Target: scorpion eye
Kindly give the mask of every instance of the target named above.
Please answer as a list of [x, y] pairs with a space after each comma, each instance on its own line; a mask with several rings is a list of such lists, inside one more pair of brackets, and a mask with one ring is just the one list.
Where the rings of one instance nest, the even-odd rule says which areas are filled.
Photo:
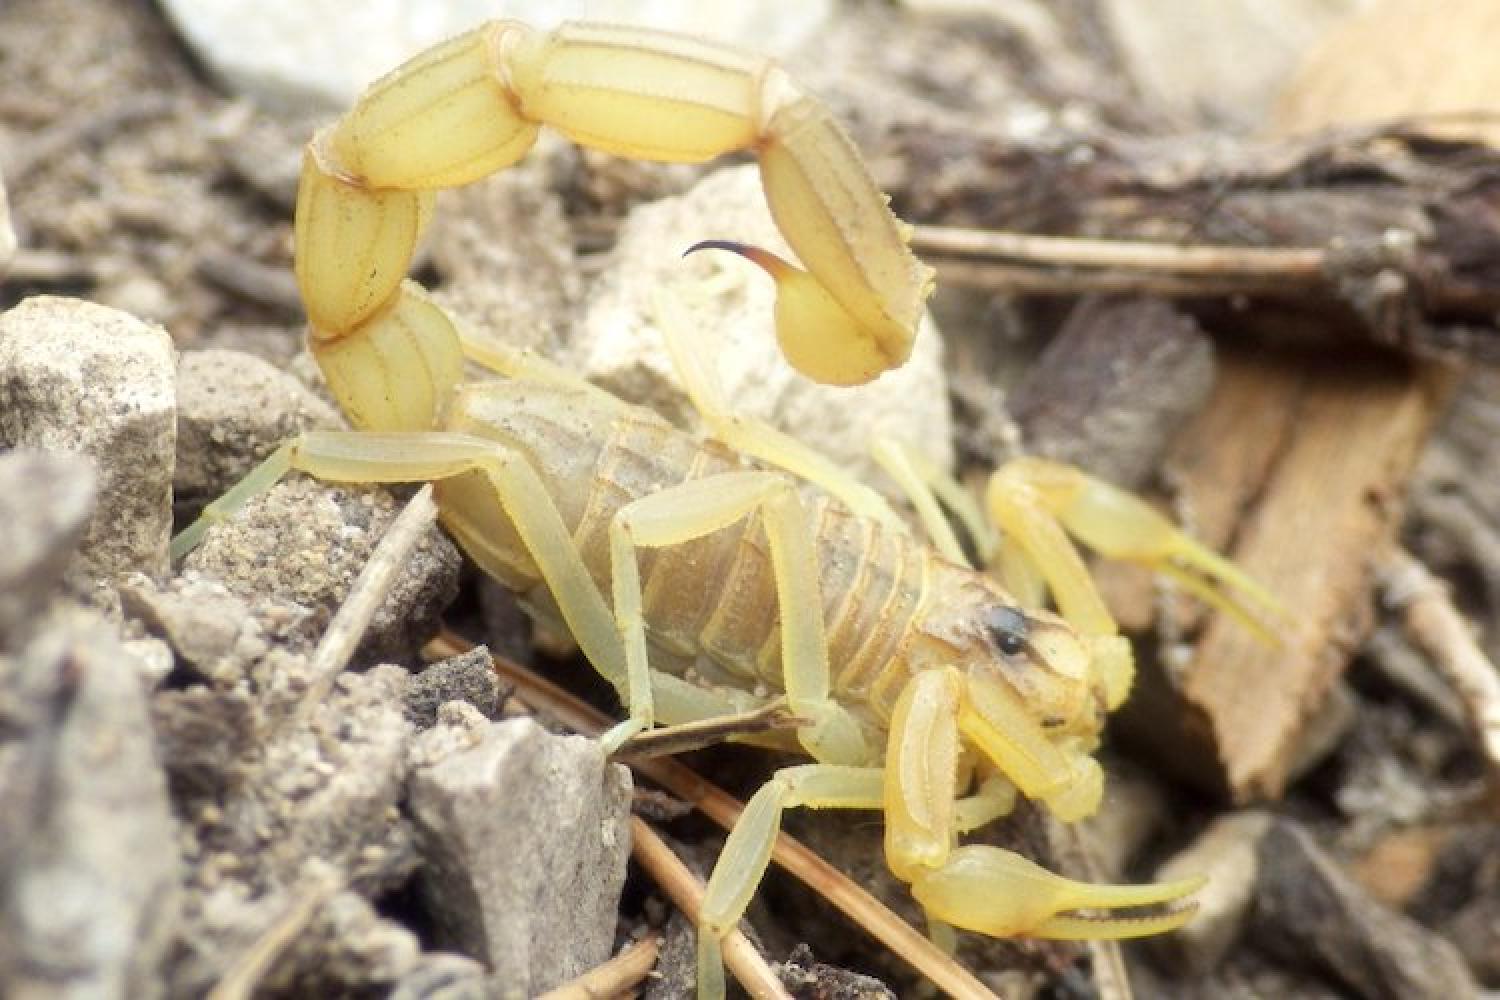
[[985, 616], [984, 625], [993, 644], [1003, 655], [1012, 656], [1019, 654], [1026, 648], [1028, 637], [1028, 623], [1023, 613], [1017, 607], [1001, 606], [990, 609]]

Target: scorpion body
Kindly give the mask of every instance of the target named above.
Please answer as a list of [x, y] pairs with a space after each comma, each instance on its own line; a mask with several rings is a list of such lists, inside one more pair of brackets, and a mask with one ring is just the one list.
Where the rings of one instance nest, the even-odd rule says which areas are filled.
[[[1137, 499], [1068, 467], [1030, 458], [1008, 463], [991, 478], [984, 505], [1005, 546], [983, 545], [1008, 587], [969, 567], [938, 512], [935, 490], [959, 511], [961, 490], [890, 449], [885, 463], [912, 498], [940, 552], [917, 541], [878, 496], [778, 432], [731, 416], [665, 321], [680, 373], [711, 434], [702, 441], [539, 360], [477, 342], [405, 275], [437, 189], [471, 182], [522, 157], [542, 123], [601, 149], [650, 159], [700, 161], [737, 148], [756, 151], [771, 211], [806, 271], [756, 248], [715, 240], [698, 245], [740, 252], [777, 281], [777, 340], [800, 371], [827, 383], [858, 384], [905, 360], [932, 281], [834, 118], [774, 64], [716, 44], [633, 28], [570, 25], [548, 35], [500, 21], [441, 44], [376, 82], [347, 115], [308, 144], [299, 191], [294, 251], [312, 352], [355, 431], [307, 433], [280, 448], [173, 542], [180, 555], [206, 528], [292, 469], [344, 482], [435, 482], [443, 522], [481, 567], [518, 590], [541, 617], [560, 621], [620, 696], [629, 718], [604, 739], [611, 748], [652, 725], [726, 717], [782, 698], [798, 725], [787, 741], [815, 762], [779, 770], [749, 801], [710, 878], [699, 918], [700, 995], [724, 995], [719, 941], [741, 917], [766, 867], [784, 808], [880, 809], [888, 862], [935, 922], [994, 934], [1103, 939], [1157, 933], [1187, 921], [1189, 905], [1140, 915], [1130, 908], [1179, 902], [1199, 881], [1120, 887], [1072, 882], [995, 846], [959, 846], [959, 836], [1009, 810], [1018, 791], [1067, 821], [1096, 809], [1104, 777], [1092, 755], [1104, 717], [1129, 691], [1131, 657], [1068, 535], [1101, 552], [1170, 572], [1202, 597], [1248, 616], [1276, 605], [1235, 568], [1192, 542]], [[465, 360], [489, 366], [507, 379], [461, 386]], [[971, 530], [985, 520], [968, 500]], [[1062, 614], [1040, 610], [1049, 592]]]
[[[857, 713], [877, 746], [888, 726], [899, 695], [915, 671], [954, 665], [1001, 669], [1021, 659], [1022, 649], [999, 650], [1000, 641], [1048, 650], [1048, 662], [1074, 669], [1059, 678], [1044, 671], [1015, 670], [1007, 679], [1048, 721], [1049, 733], [1092, 737], [1102, 723], [1106, 696], [1088, 681], [1085, 659], [1066, 623], [1044, 611], [1016, 615], [1016, 601], [991, 577], [952, 562], [900, 526], [859, 515], [819, 487], [804, 482], [798, 487], [811, 527], [835, 695]], [[611, 586], [609, 528], [626, 505], [685, 481], [758, 467], [716, 440], [688, 435], [646, 409], [608, 405], [582, 389], [504, 380], [461, 387], [448, 423], [453, 431], [496, 440], [523, 453], [546, 485], [589, 573], [604, 592]], [[705, 537], [641, 555], [642, 607], [654, 668], [721, 692], [780, 692], [783, 687], [775, 578], [761, 517], [752, 515]], [[549, 591], [513, 524], [504, 518], [477, 520], [468, 512], [495, 510], [463, 494], [489, 489], [482, 475], [473, 473], [442, 481], [437, 486], [444, 523], [483, 569], [515, 590], [537, 615], [555, 622], [559, 617]], [[663, 722], [689, 722], [660, 711]]]

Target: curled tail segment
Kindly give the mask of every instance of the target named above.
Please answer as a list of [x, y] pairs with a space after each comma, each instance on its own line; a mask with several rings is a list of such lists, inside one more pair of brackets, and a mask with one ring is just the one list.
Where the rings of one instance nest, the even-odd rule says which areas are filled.
[[[824, 106], [810, 98], [774, 63], [711, 42], [636, 28], [574, 24], [541, 34], [515, 22], [488, 23], [428, 50], [373, 84], [343, 118], [316, 136], [305, 153], [296, 220], [296, 273], [310, 322], [315, 352], [338, 384], [337, 372], [383, 366], [390, 341], [412, 336], [431, 339], [441, 372], [457, 366], [461, 350], [451, 321], [404, 279], [438, 189], [471, 183], [516, 161], [530, 149], [541, 125], [550, 125], [582, 144], [628, 157], [697, 163], [742, 148], [758, 154], [770, 210], [807, 270], [742, 248], [778, 281], [777, 333], [794, 364], [816, 379], [847, 384], [863, 382], [906, 360], [932, 277], [907, 248], [905, 228], [891, 213], [852, 144]], [[340, 396], [364, 427], [409, 430], [413, 416], [381, 405], [379, 386], [356, 385]], [[406, 332], [386, 334], [387, 348], [367, 347], [335, 359], [319, 348], [332, 341], [358, 338], [392, 325]]]

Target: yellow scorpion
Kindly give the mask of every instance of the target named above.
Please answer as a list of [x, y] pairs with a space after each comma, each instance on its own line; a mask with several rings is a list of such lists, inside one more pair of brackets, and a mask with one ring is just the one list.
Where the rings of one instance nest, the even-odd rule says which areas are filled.
[[[881, 451], [937, 541], [920, 543], [877, 495], [779, 432], [728, 414], [712, 375], [664, 324], [685, 382], [714, 437], [703, 441], [546, 363], [469, 337], [406, 274], [437, 189], [470, 183], [523, 157], [544, 123], [591, 147], [651, 160], [702, 161], [740, 148], [756, 151], [770, 209], [807, 271], [741, 244], [723, 244], [764, 266], [778, 283], [777, 335], [790, 361], [812, 378], [847, 384], [865, 381], [906, 359], [931, 281], [844, 131], [773, 62], [705, 41], [635, 28], [572, 24], [549, 34], [498, 21], [436, 46], [375, 83], [344, 118], [315, 137], [306, 150], [296, 215], [296, 272], [310, 325], [310, 348], [355, 431], [307, 433], [283, 446], [175, 541], [180, 555], [207, 527], [293, 468], [326, 480], [392, 483], [434, 480], [443, 523], [479, 566], [515, 589], [539, 615], [562, 621], [629, 711], [627, 720], [605, 737], [611, 747], [648, 727], [737, 715], [781, 697], [800, 723], [794, 742], [815, 762], [781, 769], [750, 799], [709, 880], [699, 925], [700, 994], [724, 994], [719, 940], [739, 921], [766, 867], [783, 809], [797, 807], [882, 810], [886, 857], [933, 921], [1001, 937], [1110, 938], [1156, 934], [1186, 922], [1190, 905], [1143, 913], [1129, 908], [1181, 902], [1200, 882], [1111, 887], [1070, 881], [996, 846], [959, 846], [958, 836], [1010, 811], [1017, 791], [1069, 822], [1095, 811], [1103, 773], [1092, 756], [1105, 715], [1127, 696], [1133, 670], [1129, 651], [1064, 529], [1102, 554], [1136, 560], [1173, 574], [1214, 602], [1250, 616], [1274, 603], [1231, 565], [1191, 541], [1135, 498], [1068, 467], [1031, 458], [1009, 463], [991, 478], [983, 507], [1005, 536], [993, 555], [1011, 589], [969, 567], [939, 512], [935, 491], [985, 540], [993, 531], [955, 486], [895, 447]], [[466, 357], [509, 378], [462, 385]], [[1062, 617], [1039, 608], [1049, 589]]]

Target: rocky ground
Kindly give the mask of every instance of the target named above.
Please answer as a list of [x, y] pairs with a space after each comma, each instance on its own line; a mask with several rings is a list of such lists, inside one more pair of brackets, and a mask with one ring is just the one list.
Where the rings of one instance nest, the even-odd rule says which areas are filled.
[[[485, 649], [433, 658], [440, 626], [599, 692], [554, 636], [534, 636], [503, 590], [479, 578], [407, 491], [283, 481], [173, 564], [169, 536], [291, 433], [342, 425], [304, 351], [289, 246], [298, 154], [310, 124], [338, 113], [340, 82], [286, 78], [227, 58], [176, 5], [130, 0], [14, 0], [0, 7], [0, 731], [0, 992], [7, 996], [532, 996], [556, 988], [658, 930], [664, 938], [645, 996], [691, 995], [692, 929], [631, 859], [631, 812], [649, 817], [693, 867], [710, 865], [721, 835], [529, 704], [493, 671]], [[722, 232], [774, 247], [753, 167], [669, 168], [621, 163], [547, 139], [523, 166], [446, 198], [417, 270], [473, 327], [530, 347], [679, 422], [693, 421], [650, 323], [650, 289], [680, 278], [709, 288], [693, 318], [715, 336], [735, 407], [777, 423], [862, 472], [872, 429], [922, 442], [932, 460], [972, 474], [1027, 448], [1048, 451], [1171, 498], [1173, 436], [1204, 407], [1232, 341], [1222, 316], [1153, 298], [1023, 301], [972, 288], [942, 291], [909, 367], [851, 395], [791, 378], [774, 354], [765, 284], [681, 247]], [[1061, 868], [1116, 880], [1208, 873], [1199, 918], [1186, 930], [1123, 952], [1136, 996], [1454, 997], [1500, 989], [1500, 841], [1470, 711], [1401, 622], [1413, 594], [1370, 578], [1359, 592], [1391, 603], [1329, 642], [1327, 697], [1297, 710], [1294, 762], [1273, 795], [1184, 774], [1200, 743], [1142, 738], [1140, 716], [1107, 742], [1107, 805], [1080, 831], [1056, 830], [1025, 805], [989, 835]], [[1011, 143], [1053, 133], [1195, 137], [1252, 129], [1294, 57], [1333, 20], [1335, 4], [1280, 2], [1224, 31], [1266, 30], [1238, 75], [1211, 58], [1160, 68], [1174, 41], [1135, 4], [1118, 1], [957, 13], [930, 5], [810, 5], [780, 44], [790, 66], [845, 117], [904, 213], [927, 224], [968, 221], [1010, 174], [969, 155], [918, 168], [926, 135], [965, 133]], [[1392, 504], [1408, 551], [1447, 581], [1491, 657], [1500, 650], [1500, 488], [1495, 479], [1500, 383], [1490, 371], [1445, 369], [1451, 403]], [[916, 996], [914, 973], [797, 883], [773, 873], [749, 918], [794, 996]], [[964, 940], [959, 960], [1006, 997], [1130, 996], [1107, 951], [1069, 944]], [[815, 814], [792, 817], [792, 832], [910, 915], [905, 890], [884, 871], [875, 824]], [[1146, 589], [1141, 659], [1169, 676], [1203, 629], [1174, 593]], [[408, 547], [367, 626], [350, 633], [342, 610], [382, 540], [406, 532]], [[741, 794], [766, 773], [765, 756], [720, 749], [692, 762]], [[1043, 203], [1013, 186], [1007, 205]]]

